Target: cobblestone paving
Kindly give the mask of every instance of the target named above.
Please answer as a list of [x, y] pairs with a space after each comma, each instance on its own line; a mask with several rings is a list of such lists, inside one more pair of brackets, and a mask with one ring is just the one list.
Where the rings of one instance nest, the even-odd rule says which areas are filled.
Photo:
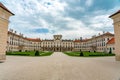
[[120, 80], [120, 63], [119, 61], [115, 61], [115, 58], [113, 57], [97, 57], [91, 58], [75, 57], [71, 57], [64, 54], [60, 52], [53, 52], [55, 53], [51, 56], [45, 57], [32, 57], [14, 56], [7, 56], [7, 60], [3, 63], [0, 63], [0, 80]]

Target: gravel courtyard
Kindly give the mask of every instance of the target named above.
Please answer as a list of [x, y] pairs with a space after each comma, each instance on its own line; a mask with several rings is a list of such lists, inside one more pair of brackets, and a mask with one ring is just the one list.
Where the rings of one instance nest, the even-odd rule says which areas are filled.
[[54, 52], [53, 55], [46, 57], [33, 57], [15, 56], [7, 56], [7, 60], [3, 63], [0, 63], [0, 80], [120, 80], [120, 63], [119, 61], [115, 61], [115, 58], [113, 57], [87, 57], [89, 58], [83, 57], [71, 57], [64, 54], [60, 52]]

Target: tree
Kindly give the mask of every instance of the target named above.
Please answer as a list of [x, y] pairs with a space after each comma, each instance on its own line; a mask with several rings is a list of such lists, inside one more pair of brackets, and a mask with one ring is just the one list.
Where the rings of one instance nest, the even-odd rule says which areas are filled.
[[112, 54], [112, 49], [110, 48], [109, 54]]
[[36, 51], [35, 54], [35, 56], [39, 56], [39, 51]]
[[80, 53], [80, 56], [84, 56], [82, 50]]

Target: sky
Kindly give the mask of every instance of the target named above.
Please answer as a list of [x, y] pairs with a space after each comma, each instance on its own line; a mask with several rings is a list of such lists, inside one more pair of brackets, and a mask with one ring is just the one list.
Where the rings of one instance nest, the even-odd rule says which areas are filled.
[[112, 19], [109, 18], [110, 15], [114, 13], [120, 9], [120, 0], [0, 0], [9, 10], [15, 14], [14, 16], [10, 17], [9, 29], [13, 29], [13, 30], [17, 31], [18, 35], [20, 33], [24, 34], [25, 37], [35, 38], [48, 39], [53, 39], [53, 35], [59, 35], [59, 34], [63, 35], [63, 39], [78, 39], [81, 37], [85, 38], [89, 38], [94, 35], [98, 35], [98, 33], [102, 34], [104, 32], [102, 31], [114, 33], [114, 29], [112, 23], [113, 23]]

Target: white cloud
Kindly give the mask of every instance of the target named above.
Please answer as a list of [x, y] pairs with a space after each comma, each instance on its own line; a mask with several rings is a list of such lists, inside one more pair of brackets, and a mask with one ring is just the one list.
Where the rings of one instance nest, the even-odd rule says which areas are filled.
[[112, 21], [109, 17], [108, 19], [109, 15], [98, 15], [100, 16], [96, 16], [92, 18], [90, 22], [91, 22], [89, 26], [91, 26], [93, 28], [100, 29], [104, 29], [106, 26], [107, 28], [111, 27]]
[[[86, 4], [81, 4], [82, 2], [81, 0], [75, 0], [77, 1], [72, 0], [68, 1], [71, 3], [67, 3], [67, 1], [55, 0], [10, 0], [6, 0], [6, 4], [5, 4], [14, 14], [15, 12], [15, 16], [10, 18], [11, 23], [10, 23], [9, 27], [19, 32], [21, 32], [26, 35], [25, 36], [37, 38], [39, 37], [45, 39], [45, 38], [49, 39], [50, 38], [52, 39], [54, 34], [62, 34], [63, 36], [63, 38], [69, 39], [73, 38], [72, 39], [81, 37], [81, 36], [85, 38], [86, 37], [91, 37], [91, 36], [100, 32], [105, 28], [107, 29], [111, 28], [112, 24], [112, 20], [108, 18], [108, 17], [113, 10], [117, 10], [118, 8], [112, 10], [112, 9], [107, 12], [104, 11], [106, 10], [100, 10], [94, 11], [91, 13], [86, 16], [88, 17], [85, 17], [84, 13], [88, 13], [84, 11], [88, 11], [85, 9], [88, 8], [93, 5], [94, 0], [86, 0], [84, 3]], [[48, 33], [36, 33], [31, 30], [39, 29], [43, 28], [50, 30], [49, 31]], [[70, 13], [65, 10], [68, 9], [69, 9]], [[94, 14], [94, 18], [93, 15], [91, 18], [91, 14]], [[79, 17], [80, 18], [75, 18], [75, 17]], [[84, 18], [86, 19], [81, 19]], [[77, 3], [78, 2], [80, 3]], [[86, 6], [83, 6], [84, 5]], [[88, 23], [85, 23], [86, 22]]]
[[86, 6], [90, 7], [93, 3], [93, 0], [86, 0]]

